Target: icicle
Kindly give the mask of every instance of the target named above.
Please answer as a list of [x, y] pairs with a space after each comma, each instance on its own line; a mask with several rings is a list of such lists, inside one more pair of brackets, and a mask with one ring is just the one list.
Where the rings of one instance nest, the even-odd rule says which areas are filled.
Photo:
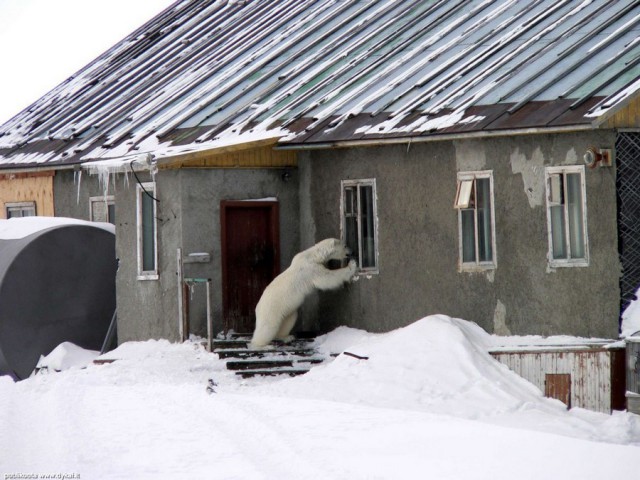
[[74, 183], [78, 182], [77, 183], [77, 205], [81, 204], [80, 203], [80, 194], [82, 175], [82, 170], [76, 170], [78, 171], [74, 171]]

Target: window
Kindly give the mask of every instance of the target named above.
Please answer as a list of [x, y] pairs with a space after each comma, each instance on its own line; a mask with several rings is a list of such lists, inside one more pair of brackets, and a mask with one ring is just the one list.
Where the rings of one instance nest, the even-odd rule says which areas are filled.
[[367, 179], [365, 180], [346, 180], [341, 182], [342, 191], [341, 198], [341, 232], [343, 242], [351, 249], [353, 257], [357, 260], [359, 271], [366, 273], [377, 273], [378, 269], [377, 246], [377, 216], [375, 179]]
[[492, 269], [496, 267], [494, 210], [493, 199], [493, 179], [491, 171], [482, 171], [478, 172], [458, 172], [456, 199], [453, 207], [458, 210], [460, 270]]
[[115, 211], [114, 196], [100, 196], [96, 197], [90, 197], [90, 221], [105, 222], [115, 224]]
[[584, 166], [571, 166], [569, 167], [547, 167], [546, 174], [547, 217], [549, 237], [549, 249], [548, 258], [551, 266], [588, 266], [588, 250], [586, 216], [586, 201], [584, 179]]
[[155, 183], [143, 183], [137, 185], [137, 221], [138, 243], [138, 279], [154, 280], [158, 278], [157, 259], [157, 229], [156, 212]]
[[7, 219], [11, 218], [33, 216], [37, 215], [36, 214], [36, 206], [35, 202], [15, 202], [11, 203], [5, 203], [6, 213], [6, 217]]

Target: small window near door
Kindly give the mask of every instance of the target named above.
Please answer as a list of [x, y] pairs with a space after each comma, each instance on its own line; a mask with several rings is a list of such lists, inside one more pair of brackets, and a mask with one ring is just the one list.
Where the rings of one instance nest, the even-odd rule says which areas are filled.
[[551, 267], [578, 266], [588, 266], [588, 252], [585, 185], [584, 180], [584, 165], [565, 167], [547, 167], [546, 174], [547, 212], [549, 248], [548, 259]]
[[114, 196], [100, 196], [96, 197], [90, 197], [90, 221], [102, 222], [115, 224], [115, 209]]
[[342, 191], [341, 198], [341, 224], [342, 240], [350, 249], [358, 264], [358, 270], [363, 273], [378, 273], [378, 251], [376, 189], [375, 179], [366, 179], [364, 180], [346, 180], [341, 182]]
[[137, 250], [138, 262], [138, 280], [154, 280], [158, 279], [157, 255], [157, 235], [156, 204], [155, 195], [156, 191], [154, 183], [143, 183], [137, 185], [137, 226], [138, 246]]
[[35, 202], [13, 202], [9, 203], [5, 203], [6, 213], [6, 219], [13, 218], [33, 216], [36, 216], [36, 206]]
[[477, 172], [458, 172], [457, 187], [454, 207], [458, 212], [459, 238], [459, 263], [461, 271], [472, 271], [496, 268], [496, 258], [493, 189], [493, 179], [491, 171], [481, 171]]

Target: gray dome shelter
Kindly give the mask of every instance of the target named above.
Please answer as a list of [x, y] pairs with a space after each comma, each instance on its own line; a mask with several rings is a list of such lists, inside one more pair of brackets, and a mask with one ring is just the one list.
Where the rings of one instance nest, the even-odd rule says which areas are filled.
[[115, 310], [115, 278], [117, 266], [115, 255], [115, 236], [113, 232], [89, 222], [53, 225], [20, 238], [0, 238], [0, 375], [9, 375], [16, 379], [24, 379], [32, 373], [41, 355], [47, 355], [62, 342], [68, 341], [87, 349], [100, 350]]

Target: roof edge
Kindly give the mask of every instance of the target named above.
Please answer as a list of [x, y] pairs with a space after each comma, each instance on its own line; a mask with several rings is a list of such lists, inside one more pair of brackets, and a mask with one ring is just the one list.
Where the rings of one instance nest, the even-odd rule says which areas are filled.
[[340, 148], [361, 147], [371, 147], [375, 146], [414, 143], [420, 143], [469, 139], [502, 137], [506, 136], [521, 135], [529, 135], [557, 133], [568, 133], [594, 130], [595, 127], [591, 124], [564, 126], [554, 127], [540, 127], [517, 129], [512, 129], [493, 131], [480, 131], [444, 134], [435, 134], [423, 136], [411, 136], [387, 138], [378, 138], [335, 141], [314, 143], [284, 144], [280, 144], [275, 147], [276, 150], [306, 150]]

